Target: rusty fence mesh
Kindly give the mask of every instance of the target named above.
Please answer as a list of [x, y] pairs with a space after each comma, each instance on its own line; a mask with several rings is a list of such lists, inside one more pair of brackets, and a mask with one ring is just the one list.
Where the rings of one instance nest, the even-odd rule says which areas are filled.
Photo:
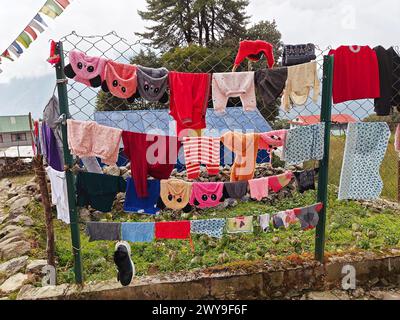
[[[216, 45], [212, 48], [199, 48], [195, 50], [187, 49], [178, 54], [170, 53], [161, 53], [138, 41], [128, 41], [114, 32], [103, 35], [83, 36], [73, 32], [62, 38], [66, 63], [68, 63], [68, 52], [75, 49], [92, 56], [100, 56], [123, 63], [135, 63], [150, 67], [165, 67], [170, 70], [185, 72], [227, 72], [231, 71], [237, 48], [224, 49], [224, 44]], [[99, 88], [93, 88], [74, 81], [68, 81], [68, 93], [70, 113], [73, 118], [81, 120], [93, 120], [103, 124], [133, 131], [146, 132], [153, 130], [162, 130], [166, 133], [174, 133], [169, 124], [168, 104], [152, 103], [140, 98], [131, 103], [105, 93]], [[240, 129], [252, 129], [256, 131], [264, 131], [266, 125], [273, 129], [288, 128], [301, 124], [309, 124], [319, 120], [321, 100], [315, 103], [309, 98], [304, 106], [294, 107], [288, 113], [279, 107], [280, 101], [273, 105], [265, 105], [257, 93], [258, 112], [238, 112], [242, 107], [239, 99], [229, 99], [228, 108], [236, 108], [238, 113], [234, 113], [227, 119], [215, 117], [218, 126], [233, 130]], [[345, 141], [347, 122], [356, 121], [385, 121], [389, 123], [393, 133], [396, 123], [400, 121], [399, 110], [395, 111], [393, 116], [387, 117], [375, 117], [373, 100], [367, 99], [333, 105], [332, 114], [332, 124], [331, 153], [329, 179], [330, 184], [339, 185], [339, 180]], [[394, 149], [393, 143], [394, 135], [392, 134], [388, 149], [381, 170], [384, 186], [382, 197], [392, 200], [398, 200], [399, 187], [398, 182], [398, 156]], [[327, 55], [331, 47], [322, 48], [316, 45], [316, 51], [320, 80], [322, 76], [323, 55]], [[212, 102], [210, 98], [207, 116], [213, 116]], [[253, 66], [254, 69], [261, 67], [262, 61]], [[242, 70], [247, 70], [247, 66], [243, 63]], [[394, 48], [399, 53], [399, 46]]]

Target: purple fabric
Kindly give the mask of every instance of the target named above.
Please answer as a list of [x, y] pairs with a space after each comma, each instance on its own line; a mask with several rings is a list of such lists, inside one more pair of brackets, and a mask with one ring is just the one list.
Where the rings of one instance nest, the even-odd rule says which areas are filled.
[[45, 152], [46, 159], [49, 166], [58, 171], [64, 171], [61, 163], [60, 156], [58, 150], [57, 140], [56, 139], [53, 130], [49, 127], [47, 126], [45, 122], [43, 122], [42, 125], [42, 131], [44, 144]]

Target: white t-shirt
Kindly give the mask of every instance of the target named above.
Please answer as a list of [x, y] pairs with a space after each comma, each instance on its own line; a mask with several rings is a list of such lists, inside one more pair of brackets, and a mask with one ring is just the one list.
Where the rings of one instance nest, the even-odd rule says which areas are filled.
[[57, 213], [57, 218], [63, 221], [69, 225], [70, 221], [67, 187], [65, 172], [61, 172], [54, 169], [49, 166], [45, 169], [49, 177], [51, 185], [52, 203], [54, 205], [56, 205]]

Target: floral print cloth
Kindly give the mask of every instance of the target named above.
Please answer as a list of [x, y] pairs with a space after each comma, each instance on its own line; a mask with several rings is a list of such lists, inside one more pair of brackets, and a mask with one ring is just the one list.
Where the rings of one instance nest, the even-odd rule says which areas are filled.
[[204, 234], [209, 235], [207, 236], [218, 238], [222, 238], [224, 228], [226, 223], [225, 219], [204, 219], [202, 220], [191, 220], [191, 233]]

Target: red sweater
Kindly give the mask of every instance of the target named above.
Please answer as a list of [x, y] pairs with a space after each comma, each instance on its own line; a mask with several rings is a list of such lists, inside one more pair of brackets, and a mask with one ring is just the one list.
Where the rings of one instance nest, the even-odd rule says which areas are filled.
[[372, 98], [376, 98], [380, 96], [379, 70], [377, 57], [375, 51], [368, 46], [341, 46], [338, 48], [330, 51], [329, 55], [334, 55], [333, 85], [332, 94], [333, 92], [333, 102], [335, 104], [351, 100]]

